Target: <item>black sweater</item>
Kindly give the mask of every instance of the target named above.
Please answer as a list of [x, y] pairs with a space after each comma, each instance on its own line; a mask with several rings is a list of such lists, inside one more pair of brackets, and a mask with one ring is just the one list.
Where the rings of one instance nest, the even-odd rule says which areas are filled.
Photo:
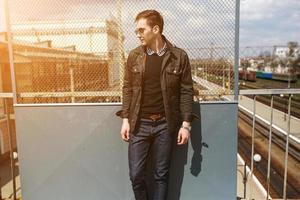
[[160, 81], [160, 77], [162, 65], [162, 61], [164, 56], [159, 56], [155, 53], [151, 55], [147, 54], [146, 61], [144, 77], [143, 86], [142, 100], [141, 109], [141, 117], [146, 117], [152, 114], [164, 114], [164, 107]]

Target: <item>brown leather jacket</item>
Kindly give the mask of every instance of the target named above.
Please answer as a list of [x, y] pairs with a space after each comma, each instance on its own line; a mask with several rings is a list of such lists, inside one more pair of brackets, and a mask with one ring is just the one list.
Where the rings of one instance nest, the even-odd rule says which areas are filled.
[[[160, 79], [165, 111], [168, 126], [170, 133], [175, 131], [179, 128], [181, 121], [186, 121], [190, 122], [192, 120], [193, 88], [193, 83], [191, 75], [191, 69], [187, 53], [183, 50], [174, 46], [163, 36], [163, 37], [167, 43], [167, 49], [162, 64], [161, 76]], [[125, 68], [124, 82], [122, 94], [123, 94], [123, 99], [122, 110], [117, 112], [117, 115], [123, 118], [129, 118], [130, 132], [134, 130], [139, 114], [141, 103], [141, 99], [143, 90], [142, 85], [145, 68], [146, 52], [144, 46], [140, 46], [130, 51]]]

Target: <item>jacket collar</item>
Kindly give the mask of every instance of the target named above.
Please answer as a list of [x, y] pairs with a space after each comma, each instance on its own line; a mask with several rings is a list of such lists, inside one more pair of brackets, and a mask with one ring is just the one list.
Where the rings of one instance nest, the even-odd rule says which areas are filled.
[[156, 53], [158, 56], [163, 56], [165, 53], [167, 49], [167, 44], [168, 43], [164, 42], [164, 46], [157, 52], [154, 51], [148, 47], [147, 47], [146, 51], [148, 55], [152, 55]]
[[162, 37], [165, 42], [166, 42], [167, 46], [167, 50], [172, 51], [174, 47], [174, 45], [168, 40], [166, 38], [163, 34]]
[[[143, 45], [141, 45], [135, 49], [135, 53], [138, 54], [138, 58], [137, 62], [138, 62], [140, 67], [141, 67], [142, 72], [146, 71], [145, 70], [146, 54], [147, 54], [146, 49], [147, 51], [147, 47]], [[174, 47], [171, 42], [168, 41], [164, 35], [162, 35], [162, 36], [166, 43], [167, 48], [166, 49], [165, 55], [162, 62], [162, 67], [161, 72], [163, 72], [166, 66], [166, 64], [170, 57], [176, 55], [173, 53]]]
[[[163, 34], [162, 36], [163, 39], [166, 43], [166, 49], [167, 53], [169, 51], [172, 53], [174, 46], [168, 39], [167, 41], [167, 39]], [[141, 45], [137, 48], [139, 53], [147, 53], [147, 47], [143, 45]]]

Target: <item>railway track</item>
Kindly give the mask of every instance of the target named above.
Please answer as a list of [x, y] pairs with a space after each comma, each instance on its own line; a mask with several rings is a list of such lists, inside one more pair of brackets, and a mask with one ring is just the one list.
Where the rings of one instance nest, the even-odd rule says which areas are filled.
[[[282, 198], [283, 194], [284, 165], [285, 151], [285, 146], [286, 136], [275, 129], [272, 129], [272, 142], [271, 155], [270, 184], [270, 194], [272, 198]], [[256, 118], [255, 133], [255, 140], [254, 144], [255, 148], [255, 153], [259, 153], [262, 157], [261, 161], [255, 165], [254, 169], [254, 173], [266, 189], [267, 187], [267, 177], [268, 155], [268, 149], [269, 127], [268, 125]], [[288, 164], [287, 191], [287, 197], [293, 199], [300, 198], [300, 144], [293, 140], [290, 140]], [[243, 158], [249, 167], [251, 164], [251, 143], [252, 121], [252, 117], [247, 112], [240, 110], [239, 114], [238, 133], [239, 131], [238, 140], [238, 149], [239, 153]]]

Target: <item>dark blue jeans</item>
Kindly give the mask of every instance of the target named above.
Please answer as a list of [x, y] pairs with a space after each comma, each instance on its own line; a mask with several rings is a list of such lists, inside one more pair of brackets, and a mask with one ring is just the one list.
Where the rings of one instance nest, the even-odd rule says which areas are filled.
[[138, 123], [136, 128], [130, 136], [129, 143], [129, 165], [130, 179], [132, 183], [132, 186], [136, 200], [147, 200], [146, 173], [146, 167], [147, 161], [149, 158], [150, 149], [152, 151], [154, 167], [154, 182], [155, 180], [153, 199], [156, 200], [164, 200], [167, 198], [168, 186], [168, 181], [170, 161], [172, 145], [172, 134], [168, 132], [168, 128], [165, 118], [161, 119], [156, 122], [146, 119], [141, 119]]

